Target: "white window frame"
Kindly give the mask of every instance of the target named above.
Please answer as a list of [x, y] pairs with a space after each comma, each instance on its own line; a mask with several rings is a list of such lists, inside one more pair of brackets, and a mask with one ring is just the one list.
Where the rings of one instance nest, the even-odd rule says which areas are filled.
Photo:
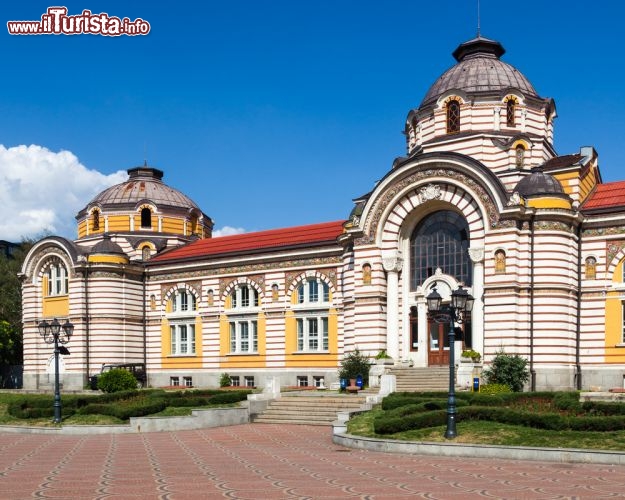
[[309, 315], [301, 316], [296, 318], [297, 341], [297, 352], [313, 353], [318, 352], [327, 353], [329, 350], [329, 324], [328, 315], [324, 313], [316, 315]]
[[185, 313], [192, 312], [197, 310], [197, 301], [195, 295], [191, 292], [187, 290], [177, 290], [175, 294], [172, 295], [172, 313]]
[[259, 307], [259, 293], [254, 287], [248, 284], [239, 284], [231, 293], [231, 309], [250, 309]]
[[196, 353], [195, 322], [174, 322], [170, 324], [170, 355], [175, 356], [189, 356], [197, 354]]
[[252, 319], [244, 318], [231, 318], [229, 321], [229, 338], [230, 354], [258, 354], [258, 322], [256, 318]]
[[299, 285], [297, 289], [297, 303], [301, 305], [310, 304], [329, 304], [329, 297], [330, 293], [329, 286], [326, 282], [318, 278], [308, 278]]
[[48, 279], [48, 292], [47, 296], [60, 296], [68, 294], [68, 275], [67, 270], [61, 262], [51, 263], [46, 272]]

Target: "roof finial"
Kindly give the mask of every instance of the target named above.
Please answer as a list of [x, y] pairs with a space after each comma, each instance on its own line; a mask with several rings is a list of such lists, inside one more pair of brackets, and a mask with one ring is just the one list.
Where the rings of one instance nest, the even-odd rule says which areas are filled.
[[148, 142], [144, 141], [144, 167], [146, 167], [148, 166], [147, 159], [147, 143]]
[[480, 0], [477, 0], [477, 38], [480, 38]]

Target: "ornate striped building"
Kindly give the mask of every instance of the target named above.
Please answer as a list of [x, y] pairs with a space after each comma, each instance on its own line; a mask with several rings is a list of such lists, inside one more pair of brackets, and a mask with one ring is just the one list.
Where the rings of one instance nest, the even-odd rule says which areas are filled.
[[355, 348], [373, 357], [383, 349], [397, 362], [422, 367], [448, 364], [448, 326], [429, 322], [424, 299], [435, 285], [445, 300], [462, 283], [476, 299], [460, 343], [482, 353], [486, 365], [499, 350], [528, 358], [532, 389], [624, 387], [625, 363], [625, 182], [602, 183], [595, 149], [586, 146], [577, 153], [558, 156], [553, 147], [555, 101], [540, 96], [524, 75], [501, 59], [505, 49], [497, 42], [480, 37], [462, 44], [452, 53], [457, 62], [437, 79], [417, 108], [409, 112], [405, 124], [407, 155], [394, 160], [392, 167], [370, 192], [356, 199], [354, 209], [347, 220], [211, 239], [212, 221], [188, 197], [163, 183], [161, 171], [145, 166], [129, 170], [129, 180], [100, 193], [77, 215], [78, 240], [48, 237], [35, 244], [24, 264], [24, 385], [32, 389], [51, 383], [51, 352], [36, 331], [42, 319], [67, 318], [75, 325], [69, 356], [62, 359], [64, 387], [82, 387], [104, 362], [146, 362], [150, 386], [184, 385], [215, 386], [225, 372], [238, 384], [263, 386], [267, 377], [278, 377], [284, 386], [335, 382], [340, 359]]

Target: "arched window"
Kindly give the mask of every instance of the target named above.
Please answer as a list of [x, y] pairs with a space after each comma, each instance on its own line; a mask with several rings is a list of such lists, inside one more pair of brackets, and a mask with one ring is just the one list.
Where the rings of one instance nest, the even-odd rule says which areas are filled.
[[506, 104], [506, 123], [508, 127], [514, 127], [515, 125], [515, 119], [516, 103], [514, 99], [509, 99]]
[[494, 261], [495, 273], [506, 273], [506, 255], [505, 251], [500, 249], [495, 252], [495, 257]]
[[179, 313], [181, 312], [196, 311], [197, 307], [196, 299], [194, 294], [188, 291], [183, 289], [184, 290], [178, 290], [172, 297], [172, 312]]
[[141, 227], [144, 228], [151, 228], [152, 226], [152, 213], [150, 209], [146, 207], [141, 209]]
[[63, 264], [59, 262], [51, 264], [46, 271], [47, 283], [47, 295], [49, 296], [68, 295], [68, 275], [67, 270]]
[[316, 278], [311, 278], [306, 280], [301, 284], [299, 286], [297, 290], [299, 304], [314, 303], [325, 303], [329, 302], [329, 288], [328, 284], [321, 280]]
[[460, 132], [460, 102], [456, 100], [452, 100], [447, 103], [446, 113], [447, 115], [447, 133], [449, 134], [456, 133]]
[[275, 302], [279, 300], [279, 285], [274, 283], [272, 286], [272, 300]]
[[520, 144], [516, 146], [515, 151], [515, 160], [516, 166], [520, 168], [524, 166], [525, 152], [525, 148], [524, 146]]
[[586, 258], [585, 263], [585, 275], [586, 279], [596, 279], [596, 259], [591, 256]]
[[441, 210], [428, 215], [417, 225], [410, 238], [410, 282], [411, 290], [416, 290], [426, 279], [434, 274], [437, 268], [468, 286], [472, 284], [472, 267], [468, 251], [469, 245], [469, 227], [467, 221], [458, 213], [448, 210]]
[[230, 293], [231, 301], [231, 308], [243, 308], [258, 307], [259, 303], [259, 296], [257, 290], [253, 287], [247, 284], [240, 284]]
[[98, 209], [94, 209], [92, 213], [92, 230], [97, 232], [100, 228], [100, 212]]

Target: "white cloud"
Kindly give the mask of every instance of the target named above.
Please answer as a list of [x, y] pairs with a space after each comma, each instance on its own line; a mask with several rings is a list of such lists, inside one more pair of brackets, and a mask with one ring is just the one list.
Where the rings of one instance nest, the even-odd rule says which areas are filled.
[[109, 175], [105, 175], [82, 165], [74, 154], [68, 151], [53, 152], [44, 147], [36, 145], [27, 146], [23, 145], [6, 148], [0, 144], [0, 239], [18, 242], [24, 237], [38, 236], [45, 231], [75, 240], [77, 234], [75, 215], [81, 209], [98, 193], [110, 186], [125, 181], [127, 177], [126, 171], [119, 171]]
[[247, 231], [243, 228], [237, 228], [229, 226], [225, 226], [217, 230], [214, 230], [212, 234], [213, 237], [227, 236], [245, 233]]

